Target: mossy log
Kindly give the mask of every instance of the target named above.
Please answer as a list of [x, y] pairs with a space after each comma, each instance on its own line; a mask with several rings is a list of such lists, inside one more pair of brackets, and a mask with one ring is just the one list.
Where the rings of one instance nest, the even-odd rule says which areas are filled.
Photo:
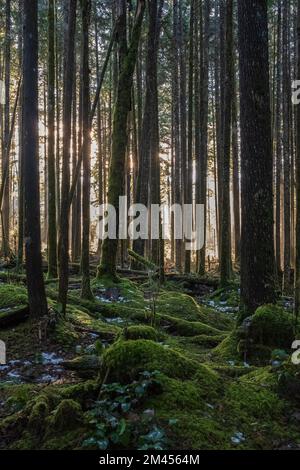
[[27, 319], [29, 315], [29, 310], [28, 306], [24, 305], [20, 305], [22, 306], [10, 307], [6, 309], [1, 309], [0, 312], [0, 328], [4, 328], [13, 326], [23, 321], [27, 320]]

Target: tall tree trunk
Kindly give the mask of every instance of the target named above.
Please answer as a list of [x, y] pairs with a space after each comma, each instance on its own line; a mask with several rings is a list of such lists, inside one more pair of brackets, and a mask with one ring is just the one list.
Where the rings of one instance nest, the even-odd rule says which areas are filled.
[[[300, 104], [298, 104], [296, 111], [296, 254], [295, 261], [296, 259], [295, 270], [295, 313], [296, 323], [298, 323], [299, 314], [300, 306]], [[299, 81], [300, 73], [300, 0], [298, 0], [297, 5], [297, 51], [296, 49], [297, 57], [297, 63], [296, 72], [297, 78]]]
[[27, 284], [30, 312], [33, 317], [40, 317], [47, 314], [47, 302], [45, 291], [42, 268], [41, 245], [40, 212], [39, 177], [39, 169], [38, 150], [39, 146], [38, 125], [38, 9], [37, 0], [24, 0], [24, 39], [23, 82], [24, 108], [24, 175], [25, 197], [25, 242], [26, 264]]
[[54, 19], [55, 15], [54, 4], [54, 0], [48, 0], [48, 278], [57, 278], [57, 237], [56, 214], [56, 186], [55, 163], [55, 28]]
[[[132, 32], [132, 36], [129, 48], [123, 61], [119, 75], [117, 95], [114, 112], [112, 140], [112, 151], [108, 189], [108, 203], [112, 205], [116, 210], [117, 221], [116, 228], [118, 237], [118, 232], [119, 226], [118, 222], [119, 216], [119, 196], [123, 194], [126, 150], [128, 142], [127, 123], [131, 105], [131, 90], [137, 57], [143, 17], [144, 16], [145, 4], [144, 0], [139, 0], [137, 7], [135, 21]], [[102, 256], [101, 263], [98, 270], [98, 276], [105, 274], [116, 279], [116, 266], [118, 243], [118, 239], [111, 239], [107, 238], [103, 241], [102, 248]]]
[[[23, 161], [24, 163], [23, 150], [23, 84], [22, 82], [20, 91], [19, 114], [19, 163], [18, 167], [19, 171], [19, 183], [18, 192], [19, 196], [18, 207], [18, 242], [17, 265], [18, 270], [23, 264], [24, 244], [24, 168]], [[23, 67], [23, 0], [19, 0], [19, 31], [18, 35], [19, 39], [19, 66], [21, 71]]]
[[291, 198], [290, 175], [291, 168], [290, 147], [289, 119], [290, 107], [290, 92], [289, 69], [288, 49], [289, 33], [288, 12], [290, 5], [289, 0], [286, 0], [283, 4], [283, 37], [282, 41], [283, 45], [282, 53], [283, 61], [283, 130], [283, 151], [284, 173], [284, 286], [285, 290], [289, 290], [291, 286]]
[[90, 114], [90, 90], [89, 67], [89, 32], [90, 20], [91, 4], [90, 0], [81, 0], [82, 12], [82, 48], [83, 46], [82, 60], [83, 88], [82, 86], [83, 114], [83, 186], [82, 209], [82, 255], [81, 259], [82, 277], [82, 287], [81, 294], [82, 298], [91, 299], [93, 298], [90, 285], [90, 263], [89, 259], [90, 251], [90, 176], [91, 170], [90, 166], [91, 150], [91, 137]]
[[[2, 233], [3, 237], [2, 244], [2, 253], [4, 257], [8, 257], [10, 250], [9, 246], [10, 212], [10, 153], [8, 150], [8, 144], [10, 129], [10, 85], [11, 63], [11, 0], [6, 0], [5, 13], [6, 22], [5, 39], [5, 95], [4, 118], [4, 141], [3, 164], [2, 168], [5, 169], [5, 182], [2, 207]], [[4, 170], [3, 172], [2, 179], [4, 176]]]
[[275, 302], [275, 279], [273, 213], [272, 163], [271, 122], [269, 80], [268, 31], [267, 0], [238, 0], [239, 44], [240, 70], [241, 145], [241, 166], [242, 222], [241, 247], [241, 298], [243, 306], [242, 318], [254, 312], [259, 305]]
[[231, 275], [231, 266], [230, 217], [230, 162], [231, 140], [232, 107], [233, 87], [233, 4], [232, 0], [226, 0], [226, 29], [225, 33], [226, 43], [226, 50], [225, 54], [226, 58], [225, 71], [225, 84], [224, 107], [223, 137], [224, 149], [223, 155], [222, 180], [223, 187], [222, 192], [221, 219], [222, 226], [221, 231], [220, 274], [220, 281], [222, 286], [226, 285]]
[[282, 146], [281, 123], [281, 47], [281, 5], [282, 1], [278, 0], [278, 13], [277, 36], [277, 62], [276, 67], [277, 71], [276, 76], [276, 115], [275, 119], [276, 147], [276, 182], [275, 186], [276, 190], [276, 216], [275, 229], [276, 263], [278, 276], [281, 276], [281, 204], [281, 188], [282, 166]]
[[201, 74], [201, 107], [200, 130], [200, 204], [204, 204], [204, 245], [199, 254], [199, 262], [198, 271], [200, 275], [204, 275], [205, 271], [206, 238], [206, 229], [207, 199], [207, 178], [208, 156], [208, 151], [207, 147], [208, 141], [208, 89], [209, 67], [209, 48], [210, 20], [210, 0], [205, 0], [203, 9], [204, 23], [202, 55]]
[[234, 76], [232, 110], [232, 155], [233, 177], [233, 201], [234, 223], [234, 235], [235, 243], [234, 247], [235, 255], [235, 263], [238, 264], [240, 260], [240, 177], [239, 158], [238, 135], [237, 108], [237, 97], [238, 95], [235, 83], [235, 73]]
[[60, 219], [59, 254], [59, 301], [62, 306], [62, 310], [64, 314], [66, 310], [68, 286], [69, 250], [69, 197], [70, 175], [70, 154], [71, 132], [72, 106], [73, 85], [74, 77], [74, 57], [75, 35], [76, 13], [76, 0], [68, 0], [68, 24], [65, 41], [64, 77], [63, 102], [63, 147], [62, 170], [61, 210]]
[[[193, 103], [194, 81], [194, 20], [195, 0], [192, 0], [190, 10], [190, 20], [189, 43], [189, 66], [188, 89], [188, 144], [187, 155], [186, 178], [185, 184], [186, 192], [185, 198], [187, 204], [192, 204], [193, 200], [193, 136], [194, 110]], [[191, 252], [192, 251], [188, 250], [185, 255], [185, 273], [190, 273], [191, 269]]]

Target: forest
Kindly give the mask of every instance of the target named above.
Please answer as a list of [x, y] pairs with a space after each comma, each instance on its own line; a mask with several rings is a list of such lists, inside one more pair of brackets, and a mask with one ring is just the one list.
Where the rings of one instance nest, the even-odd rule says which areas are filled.
[[197, 451], [300, 450], [300, 0], [0, 0], [0, 450], [87, 450], [112, 454], [116, 451]]

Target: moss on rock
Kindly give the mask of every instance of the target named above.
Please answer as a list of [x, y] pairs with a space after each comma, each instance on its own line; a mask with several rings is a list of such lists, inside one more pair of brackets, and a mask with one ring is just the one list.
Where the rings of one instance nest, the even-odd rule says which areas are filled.
[[49, 403], [47, 397], [44, 395], [40, 395], [33, 405], [30, 413], [28, 422], [30, 430], [34, 434], [39, 434], [45, 431], [46, 423], [46, 419], [49, 414]]
[[292, 316], [280, 307], [275, 305], [266, 305], [258, 308], [251, 319], [249, 330], [249, 337], [254, 343], [275, 348], [290, 348], [295, 336], [294, 329], [294, 324]]
[[95, 378], [99, 372], [101, 367], [102, 361], [100, 357], [95, 355], [83, 355], [85, 356], [80, 356], [74, 359], [63, 362], [64, 367], [71, 370], [75, 371], [80, 376], [84, 378]]
[[167, 315], [157, 315], [161, 325], [166, 326], [169, 333], [176, 334], [183, 336], [190, 337], [196, 336], [204, 334], [205, 335], [212, 335], [210, 336], [221, 334], [220, 330], [201, 322], [194, 322], [181, 319]]
[[211, 336], [207, 335], [204, 334], [193, 337], [191, 341], [196, 344], [200, 345], [206, 348], [213, 348], [220, 344], [228, 335], [226, 333], [224, 334], [215, 335]]
[[176, 377], [184, 380], [194, 376], [200, 366], [195, 361], [188, 359], [178, 352], [163, 346], [151, 340], [139, 340], [119, 341], [112, 345], [103, 355], [103, 368], [105, 372], [108, 368], [110, 372], [109, 376], [110, 380], [117, 381], [124, 383], [136, 378], [140, 372], [147, 370], [152, 371], [157, 370], [165, 374], [170, 377]]
[[155, 341], [159, 341], [158, 340], [160, 336], [158, 331], [152, 327], [144, 325], [135, 325], [127, 327], [123, 330], [120, 336], [120, 338], [127, 340], [136, 340], [143, 339]]
[[83, 415], [81, 407], [78, 402], [70, 399], [64, 399], [58, 406], [54, 411], [51, 424], [55, 430], [61, 431], [70, 430], [76, 427], [82, 423], [83, 419]]

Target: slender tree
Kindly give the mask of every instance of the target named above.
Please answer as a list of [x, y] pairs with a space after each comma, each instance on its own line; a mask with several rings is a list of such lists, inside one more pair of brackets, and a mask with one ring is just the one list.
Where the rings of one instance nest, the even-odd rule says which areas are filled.
[[221, 285], [225, 286], [229, 279], [231, 274], [231, 259], [230, 218], [230, 162], [231, 140], [232, 107], [233, 91], [233, 4], [232, 0], [226, 0], [226, 30], [225, 32], [226, 44], [225, 83], [224, 108], [223, 135], [223, 142], [224, 146], [222, 164], [222, 183], [223, 187], [222, 192], [221, 219], [222, 229], [221, 227], [220, 278]]
[[56, 187], [55, 164], [55, 23], [54, 19], [55, 17], [54, 0], [48, 0], [48, 213], [48, 278], [57, 278], [57, 237], [56, 214]]
[[[131, 90], [138, 51], [140, 37], [145, 7], [145, 0], [139, 0], [137, 6], [134, 25], [133, 26], [130, 44], [123, 61], [119, 76], [117, 94], [114, 112], [112, 140], [112, 151], [108, 190], [108, 203], [112, 205], [116, 209], [117, 229], [117, 235], [119, 227], [118, 223], [119, 215], [119, 196], [123, 194], [124, 184], [125, 162], [126, 151], [128, 140], [127, 125], [131, 102]], [[98, 276], [105, 274], [116, 279], [116, 265], [117, 257], [118, 239], [112, 239], [106, 238], [102, 245], [102, 255], [101, 264], [98, 270]]]
[[[300, 306], [300, 106], [298, 103], [296, 114], [296, 236], [295, 279], [295, 312], [296, 322], [298, 323], [299, 314]], [[298, 0], [297, 5], [297, 64], [296, 70], [297, 78], [298, 80], [300, 76], [300, 0]]]
[[82, 288], [81, 297], [91, 299], [92, 295], [90, 284], [90, 265], [89, 260], [90, 252], [90, 176], [91, 170], [90, 166], [91, 150], [91, 137], [90, 114], [90, 89], [89, 66], [89, 33], [91, 6], [90, 0], [81, 0], [82, 14], [82, 86], [83, 126], [83, 178], [82, 221], [82, 256], [81, 260], [82, 276]]
[[69, 270], [69, 199], [70, 173], [70, 154], [71, 132], [72, 104], [74, 73], [74, 54], [75, 34], [76, 12], [76, 0], [69, 0], [67, 3], [68, 7], [67, 12], [67, 28], [65, 38], [64, 81], [63, 98], [63, 147], [62, 170], [61, 212], [60, 217], [59, 258], [59, 301], [62, 306], [63, 313], [65, 313], [67, 301]]
[[38, 123], [38, 7], [37, 0], [24, 0], [24, 35], [23, 40], [24, 48], [23, 71], [24, 126], [24, 175], [25, 197], [25, 242], [26, 264], [27, 284], [30, 312], [32, 316], [37, 317], [43, 316], [47, 314], [47, 302], [45, 291], [42, 268], [41, 245], [40, 214], [39, 177], [39, 169], [38, 150], [39, 146]]

